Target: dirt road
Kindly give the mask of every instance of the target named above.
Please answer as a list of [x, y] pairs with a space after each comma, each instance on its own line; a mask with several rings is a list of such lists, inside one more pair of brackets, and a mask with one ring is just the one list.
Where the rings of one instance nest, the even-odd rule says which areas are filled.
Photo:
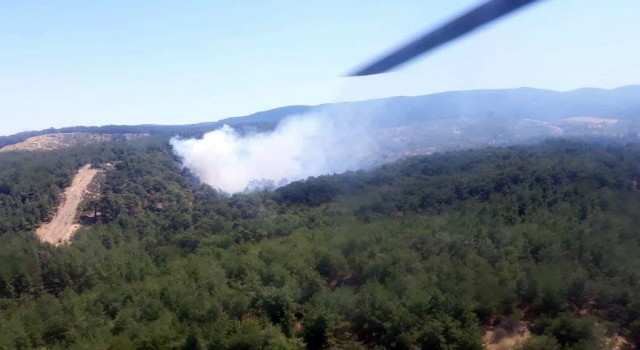
[[88, 164], [79, 169], [77, 173], [74, 177], [70, 186], [64, 190], [64, 198], [51, 222], [44, 224], [37, 229], [36, 233], [40, 240], [55, 244], [59, 244], [67, 242], [80, 226], [76, 221], [77, 209], [87, 188], [99, 171], [98, 169], [92, 169]]

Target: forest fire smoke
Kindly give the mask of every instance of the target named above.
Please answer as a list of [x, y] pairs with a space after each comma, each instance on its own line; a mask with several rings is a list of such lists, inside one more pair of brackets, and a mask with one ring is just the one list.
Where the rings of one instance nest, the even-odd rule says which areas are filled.
[[176, 154], [182, 158], [184, 166], [188, 168], [205, 183], [225, 192], [234, 193], [259, 188], [271, 188], [311, 176], [347, 171], [361, 168], [376, 151], [376, 144], [370, 136], [369, 128], [362, 118], [357, 118], [351, 113], [334, 108], [308, 114], [293, 116], [281, 121], [273, 131], [242, 135], [228, 125], [205, 134], [201, 139], [172, 139], [171, 143]]

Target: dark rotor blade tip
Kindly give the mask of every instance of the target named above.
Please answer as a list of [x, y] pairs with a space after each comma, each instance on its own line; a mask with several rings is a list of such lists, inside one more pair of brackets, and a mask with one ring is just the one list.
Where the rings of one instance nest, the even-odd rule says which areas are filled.
[[474, 30], [481, 26], [512, 12], [528, 4], [535, 2], [540, 0], [490, 0], [440, 27], [414, 40], [360, 69], [347, 75], [348, 76], [362, 76], [378, 74], [386, 72], [412, 59]]

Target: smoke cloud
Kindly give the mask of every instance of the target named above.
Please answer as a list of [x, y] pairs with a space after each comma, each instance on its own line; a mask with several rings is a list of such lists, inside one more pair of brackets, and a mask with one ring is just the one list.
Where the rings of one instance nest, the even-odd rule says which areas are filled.
[[201, 139], [171, 139], [175, 154], [182, 158], [184, 166], [188, 168], [205, 183], [225, 192], [232, 193], [247, 191], [258, 188], [273, 188], [308, 177], [359, 169], [369, 164], [376, 154], [377, 146], [372, 135], [366, 118], [360, 118], [346, 110], [337, 108], [328, 108], [319, 112], [290, 117], [280, 122], [274, 131], [242, 135], [228, 125], [205, 134]]

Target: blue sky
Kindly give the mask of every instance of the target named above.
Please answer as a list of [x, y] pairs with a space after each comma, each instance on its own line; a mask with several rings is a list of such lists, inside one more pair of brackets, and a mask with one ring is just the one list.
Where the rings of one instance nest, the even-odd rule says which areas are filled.
[[73, 125], [134, 124], [148, 123], [177, 124], [211, 121], [291, 104], [310, 104], [401, 95], [416, 95], [452, 90], [527, 86], [563, 90], [588, 86], [608, 88], [640, 83], [639, 0], [545, 0], [440, 49], [390, 74], [363, 78], [339, 78], [345, 73], [470, 7], [479, 4], [478, 0], [322, 1], [71, 1], [0, 0], [0, 134]]

